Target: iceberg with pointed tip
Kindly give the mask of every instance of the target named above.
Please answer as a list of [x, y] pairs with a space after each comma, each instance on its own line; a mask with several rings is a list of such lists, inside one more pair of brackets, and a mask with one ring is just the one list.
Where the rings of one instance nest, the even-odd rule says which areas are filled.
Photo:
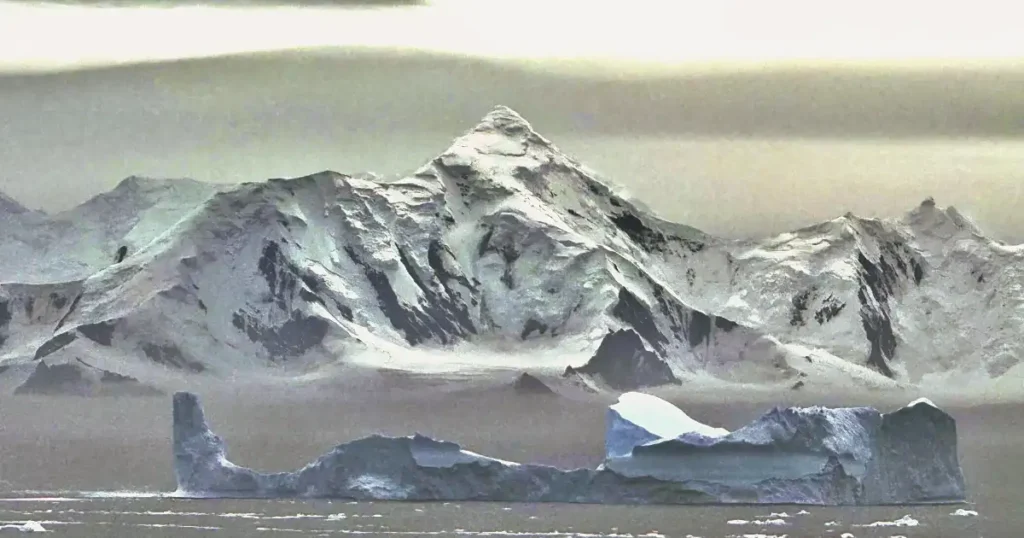
[[458, 444], [419, 435], [395, 438], [376, 435], [342, 444], [295, 472], [262, 473], [230, 463], [223, 440], [209, 429], [197, 395], [180, 391], [173, 397], [173, 453], [178, 495], [202, 497], [321, 497], [366, 500], [550, 502], [616, 504], [685, 504], [740, 503], [847, 505], [959, 502], [965, 500], [965, 487], [958, 460], [955, 420], [933, 405], [915, 404], [885, 415], [871, 408], [775, 408], [743, 428], [730, 432], [701, 424], [654, 396], [627, 394], [613, 409], [623, 423], [635, 417], [634, 427], [652, 434], [672, 437], [635, 445], [624, 455], [617, 450], [635, 439], [633, 432], [621, 428], [607, 434], [610, 439], [623, 432], [627, 441], [612, 443], [617, 449], [596, 469], [564, 470], [549, 466], [517, 463], [492, 458], [462, 449]]

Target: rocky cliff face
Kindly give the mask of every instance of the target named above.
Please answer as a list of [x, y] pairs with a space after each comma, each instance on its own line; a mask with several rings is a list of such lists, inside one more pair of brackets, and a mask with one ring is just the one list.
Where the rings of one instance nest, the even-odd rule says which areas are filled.
[[69, 213], [51, 217], [22, 209], [5, 211], [3, 223], [16, 232], [0, 239], [0, 355], [4, 361], [108, 357], [105, 366], [144, 376], [144, 366], [179, 375], [218, 375], [271, 368], [309, 367], [409, 349], [442, 355], [465, 349], [567, 349], [549, 368], [584, 377], [587, 382], [622, 389], [707, 376], [733, 381], [786, 382], [801, 378], [917, 381], [924, 374], [965, 369], [996, 377], [1017, 363], [1024, 291], [1018, 274], [1024, 250], [988, 240], [954, 209], [940, 209], [929, 200], [902, 219], [881, 221], [848, 216], [762, 241], [729, 241], [661, 220], [623, 197], [536, 132], [513, 111], [499, 106], [436, 158], [402, 180], [388, 181], [329, 172], [218, 189], [196, 182], [132, 178]]

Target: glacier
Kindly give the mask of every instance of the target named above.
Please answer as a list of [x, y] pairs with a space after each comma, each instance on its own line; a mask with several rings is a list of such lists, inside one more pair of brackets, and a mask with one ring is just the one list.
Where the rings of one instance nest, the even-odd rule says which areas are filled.
[[[417, 434], [407, 437], [372, 436], [342, 444], [295, 472], [262, 473], [236, 465], [228, 459], [224, 440], [210, 430], [197, 395], [182, 391], [173, 395], [173, 448], [177, 495], [189, 497], [317, 497], [359, 500], [547, 502], [614, 504], [694, 504], [733, 503], [854, 505], [949, 503], [965, 501], [965, 486], [958, 460], [956, 425], [952, 417], [924, 401], [884, 414], [870, 408], [775, 408], [743, 428], [727, 433], [697, 423], [682, 413], [665, 413], [666, 402], [626, 392], [620, 401], [623, 420], [651, 404], [651, 413], [641, 420], [656, 431], [679, 436], [637, 444], [625, 454], [613, 453], [596, 469], [564, 470], [549, 466], [517, 463], [488, 457], [463, 449], [460, 445]], [[631, 432], [618, 429], [607, 434], [626, 438], [614, 446], [635, 442]]]
[[230, 379], [295, 376], [385, 364], [466, 370], [465, 356], [480, 370], [508, 369], [566, 376], [597, 390], [628, 391], [650, 386], [716, 382], [794, 387], [906, 387], [948, 380], [960, 387], [1020, 374], [1024, 345], [1024, 249], [988, 238], [958, 210], [927, 200], [900, 218], [870, 219], [849, 215], [761, 240], [728, 240], [659, 218], [552, 143], [512, 109], [498, 106], [420, 169], [393, 180], [327, 171], [307, 176], [216, 186], [189, 179], [163, 180], [134, 176], [77, 207], [51, 216], [0, 195], [0, 368], [38, 363], [71, 364], [80, 359], [97, 368], [170, 391], [189, 386], [197, 378]]

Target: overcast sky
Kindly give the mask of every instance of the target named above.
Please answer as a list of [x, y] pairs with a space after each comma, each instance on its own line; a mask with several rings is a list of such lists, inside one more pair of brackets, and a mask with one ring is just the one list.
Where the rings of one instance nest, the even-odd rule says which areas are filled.
[[[780, 60], [1020, 58], [1024, 52], [1024, 32], [1020, 31], [1024, 5], [1004, 0], [942, 1], [906, 0], [861, 0], [853, 3], [812, 0], [741, 0], [689, 1], [641, 0], [597, 2], [590, 0], [432, 0], [423, 5], [403, 5], [397, 9], [335, 9], [312, 7], [306, 9], [181, 7], [170, 10], [129, 7], [98, 10], [80, 6], [98, 1], [66, 2], [62, 5], [0, 1], [0, 60], [6, 66], [50, 66], [132, 60], [185, 57], [306, 46], [345, 45], [391, 46], [492, 57], [584, 57], [665, 63]], [[181, 4], [141, 0], [136, 5]]]

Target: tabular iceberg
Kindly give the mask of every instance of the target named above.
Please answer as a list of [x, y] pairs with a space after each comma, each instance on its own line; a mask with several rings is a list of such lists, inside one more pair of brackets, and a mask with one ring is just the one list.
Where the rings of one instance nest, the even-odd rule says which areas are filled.
[[[419, 435], [396, 438], [377, 435], [342, 444], [298, 471], [268, 474], [237, 466], [227, 459], [224, 441], [210, 430], [196, 395], [181, 391], [173, 396], [173, 433], [174, 469], [180, 495], [203, 497], [325, 497], [364, 500], [546, 502], [621, 504], [707, 504], [711, 503], [820, 504], [830, 505], [956, 502], [965, 500], [965, 487], [957, 456], [956, 428], [954, 419], [925, 400], [885, 415], [871, 408], [826, 409], [822, 407], [774, 409], [749, 425], [732, 432], [699, 424], [660, 398], [628, 392], [609, 412], [617, 417], [608, 434], [609, 457], [596, 469], [564, 470], [548, 466], [516, 463], [488, 457], [462, 449], [460, 445]], [[645, 442], [637, 432], [643, 430], [655, 438]], [[646, 405], [650, 414], [633, 413]]]

